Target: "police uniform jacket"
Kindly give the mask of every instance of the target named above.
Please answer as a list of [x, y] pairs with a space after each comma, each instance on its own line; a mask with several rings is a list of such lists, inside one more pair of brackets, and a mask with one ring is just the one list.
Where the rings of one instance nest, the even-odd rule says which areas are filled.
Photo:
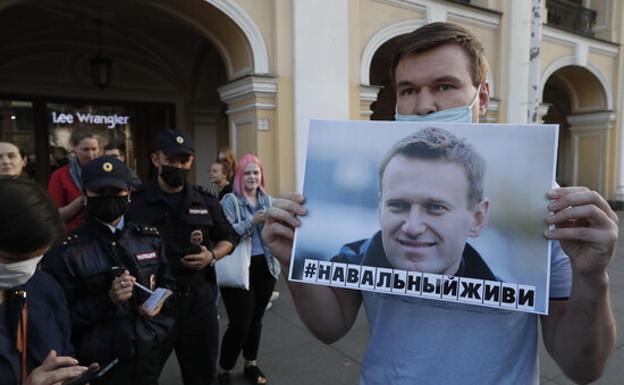
[[168, 299], [159, 315], [153, 318], [141, 315], [138, 308], [150, 295], [135, 287], [133, 295], [127, 302], [117, 305], [112, 302], [109, 292], [115, 274], [113, 267], [125, 268], [141, 284], [152, 289], [158, 287], [173, 288], [173, 281], [169, 273], [162, 243], [157, 230], [150, 226], [128, 224], [113, 234], [107, 226], [95, 220], [90, 220], [45, 257], [43, 266], [62, 284], [68, 298], [72, 327], [72, 340], [79, 359], [88, 363], [94, 361], [106, 363], [115, 358], [126, 359], [141, 355], [165, 340], [173, 326], [174, 320], [169, 308], [173, 298]]
[[59, 356], [64, 356], [72, 354], [73, 350], [70, 343], [70, 320], [64, 292], [55, 280], [44, 271], [38, 270], [28, 281], [25, 285], [6, 290], [6, 297], [4, 303], [0, 305], [0, 366], [0, 384], [20, 384], [21, 361], [21, 355], [16, 346], [18, 324], [25, 304], [27, 308], [27, 368], [29, 373], [40, 365], [53, 348]]
[[134, 194], [131, 206], [131, 216], [136, 220], [157, 227], [165, 242], [166, 253], [173, 274], [179, 287], [197, 285], [207, 281], [212, 285], [216, 285], [216, 279], [214, 268], [209, 266], [200, 270], [187, 269], [181, 265], [181, 259], [188, 254], [196, 253], [196, 251], [189, 251], [191, 234], [194, 230], [201, 230], [203, 237], [202, 245], [211, 250], [219, 241], [230, 241], [235, 247], [238, 241], [238, 236], [226, 218], [216, 196], [211, 192], [203, 187], [187, 183], [183, 191], [184, 196], [179, 208], [171, 207], [157, 183], [155, 178], [143, 190]]

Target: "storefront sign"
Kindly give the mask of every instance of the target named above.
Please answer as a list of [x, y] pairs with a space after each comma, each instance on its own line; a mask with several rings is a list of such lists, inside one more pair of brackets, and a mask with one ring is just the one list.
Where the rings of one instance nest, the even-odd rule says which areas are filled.
[[52, 123], [57, 124], [70, 124], [79, 123], [89, 125], [106, 125], [108, 128], [113, 129], [118, 125], [124, 125], [128, 124], [129, 116], [113, 114], [115, 115], [96, 115], [89, 113], [84, 113], [76, 112], [75, 114], [67, 113], [59, 113], [52, 111]]

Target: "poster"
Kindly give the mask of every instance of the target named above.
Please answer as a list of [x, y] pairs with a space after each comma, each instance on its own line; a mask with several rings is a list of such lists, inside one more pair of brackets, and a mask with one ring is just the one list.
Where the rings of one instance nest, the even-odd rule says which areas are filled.
[[545, 220], [548, 214], [546, 192], [552, 189], [556, 167], [557, 125], [454, 124], [357, 121], [327, 121], [313, 120], [310, 125], [303, 184], [308, 215], [301, 217], [301, 225], [296, 231], [289, 275], [289, 280], [309, 283], [493, 307], [543, 314], [548, 312], [550, 246], [543, 234], [547, 227]]

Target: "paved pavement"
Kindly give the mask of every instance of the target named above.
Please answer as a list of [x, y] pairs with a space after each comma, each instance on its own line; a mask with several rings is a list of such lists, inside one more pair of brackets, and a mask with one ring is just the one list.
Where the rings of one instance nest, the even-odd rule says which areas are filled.
[[[307, 330], [298, 318], [284, 280], [280, 279], [278, 286], [281, 296], [264, 318], [263, 334], [258, 364], [269, 377], [269, 383], [275, 385], [353, 385], [358, 383], [358, 375], [367, 339], [367, 326], [362, 310], [353, 328], [343, 339], [333, 345], [325, 345], [314, 338]], [[608, 385], [618, 385], [624, 383], [624, 282], [621, 278], [624, 274], [624, 229], [621, 229], [617, 255], [609, 268], [611, 279], [611, 292], [619, 333], [615, 352], [610, 360], [604, 376], [593, 384]], [[574, 384], [565, 377], [540, 346], [541, 366], [541, 385], [564, 385]], [[161, 385], [176, 385], [182, 383], [177, 363], [172, 355], [161, 378]], [[233, 372], [233, 385], [249, 384], [242, 375], [242, 361], [241, 359]], [[220, 310], [221, 316], [220, 321], [221, 333], [225, 330], [227, 317], [222, 306]], [[620, 223], [624, 223], [624, 213], [620, 212]]]

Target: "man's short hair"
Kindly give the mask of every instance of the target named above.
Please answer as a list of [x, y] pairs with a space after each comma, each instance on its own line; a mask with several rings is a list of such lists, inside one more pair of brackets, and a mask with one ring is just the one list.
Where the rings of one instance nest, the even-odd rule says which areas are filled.
[[465, 137], [461, 139], [444, 129], [431, 127], [425, 128], [398, 141], [393, 146], [386, 154], [379, 165], [379, 181], [381, 190], [383, 175], [388, 164], [394, 156], [401, 155], [413, 159], [432, 160], [443, 160], [460, 165], [464, 168], [469, 185], [468, 198], [469, 209], [474, 208], [484, 197], [484, 178], [486, 170], [486, 161], [477, 151], [474, 146], [466, 142]]
[[106, 151], [115, 150], [119, 150], [120, 154], [125, 155], [126, 149], [126, 148], [125, 144], [120, 141], [112, 141], [110, 142], [104, 146], [103, 150]]
[[390, 71], [390, 77], [395, 84], [395, 71], [400, 61], [404, 58], [411, 55], [419, 54], [438, 47], [449, 44], [456, 44], [462, 47], [464, 51], [467, 55], [471, 64], [470, 72], [473, 83], [475, 87], [485, 82], [487, 78], [488, 66], [483, 47], [476, 37], [466, 29], [459, 25], [447, 22], [436, 22], [427, 24], [404, 36], [394, 54]]

